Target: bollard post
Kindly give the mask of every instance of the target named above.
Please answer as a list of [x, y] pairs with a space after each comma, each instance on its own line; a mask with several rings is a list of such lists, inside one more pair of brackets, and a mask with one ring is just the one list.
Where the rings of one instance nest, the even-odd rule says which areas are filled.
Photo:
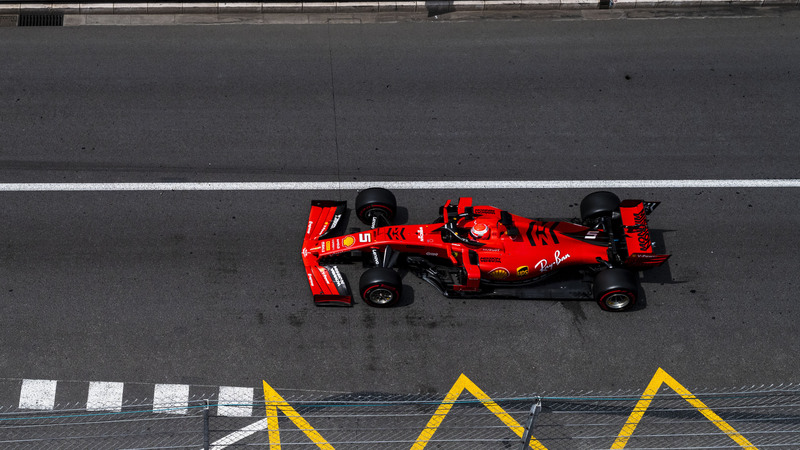
[[532, 405], [529, 417], [527, 421], [523, 438], [522, 446], [521, 448], [522, 450], [526, 449], [529, 445], [536, 417], [541, 410], [541, 398], [537, 397], [536, 403]]
[[205, 405], [203, 411], [203, 450], [210, 450], [210, 434], [209, 425], [210, 417], [209, 411], [210, 407], [209, 400], [205, 399]]

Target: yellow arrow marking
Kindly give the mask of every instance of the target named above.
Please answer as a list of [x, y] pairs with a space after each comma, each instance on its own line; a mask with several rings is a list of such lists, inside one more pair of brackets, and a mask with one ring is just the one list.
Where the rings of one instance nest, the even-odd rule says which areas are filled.
[[651, 380], [619, 434], [611, 448], [613, 450], [624, 449], [627, 443], [662, 384], [666, 384], [682, 397], [722, 431], [743, 448], [757, 450], [757, 448], [731, 426], [722, 419], [665, 371], [659, 368]]
[[270, 450], [281, 450], [281, 445], [278, 418], [278, 409], [287, 417], [317, 445], [321, 450], [336, 450], [332, 446], [270, 386], [263, 380], [263, 385], [270, 446]]
[[[420, 434], [411, 450], [420, 450], [424, 449], [456, 401], [464, 390], [466, 390], [478, 399], [508, 427], [513, 431], [522, 439], [524, 435], [524, 428], [500, 406], [495, 402], [467, 377], [462, 373], [450, 390], [429, 421], [426, 427]], [[528, 445], [535, 450], [548, 450], [537, 440], [533, 437]]]

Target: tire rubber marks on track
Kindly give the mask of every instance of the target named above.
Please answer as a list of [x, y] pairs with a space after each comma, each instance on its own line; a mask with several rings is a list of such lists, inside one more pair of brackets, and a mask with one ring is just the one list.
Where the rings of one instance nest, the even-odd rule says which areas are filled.
[[[754, 445], [665, 371], [659, 368], [643, 393], [610, 449], [624, 449], [659, 390], [665, 384], [678, 394], [722, 432], [744, 449], [757, 449]], [[221, 450], [260, 431], [268, 430], [270, 450], [281, 450], [281, 444], [278, 417], [279, 410], [319, 448], [325, 450], [334, 450], [333, 446], [315, 429], [271, 387], [263, 380], [265, 404], [267, 418], [254, 423], [213, 443], [212, 448]], [[463, 392], [467, 391], [476, 398], [521, 439], [524, 435], [524, 428], [483, 391], [462, 373], [434, 413], [410, 450], [423, 450]], [[546, 450], [548, 449], [533, 436], [527, 446], [533, 449]]]

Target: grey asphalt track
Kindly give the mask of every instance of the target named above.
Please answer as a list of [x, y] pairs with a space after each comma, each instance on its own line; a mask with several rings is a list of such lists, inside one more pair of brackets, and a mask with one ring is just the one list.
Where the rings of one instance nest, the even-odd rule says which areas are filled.
[[[682, 179], [798, 178], [800, 18], [792, 11], [768, 17], [655, 20], [552, 20], [433, 22], [367, 25], [3, 28], [0, 73], [0, 182], [242, 181]], [[262, 378], [276, 388], [387, 392], [445, 392], [462, 371], [488, 392], [643, 388], [659, 366], [688, 386], [734, 386], [797, 381], [798, 322], [797, 189], [619, 189], [619, 195], [664, 201], [651, 218], [657, 242], [674, 255], [668, 266], [647, 274], [642, 282], [646, 307], [628, 314], [606, 314], [591, 302], [448, 300], [409, 276], [404, 306], [392, 309], [322, 309], [312, 306], [298, 253], [311, 198], [354, 199], [355, 191], [211, 192], [2, 193], [0, 248], [0, 377], [258, 386]], [[396, 193], [409, 223], [431, 220], [445, 199], [466, 195], [526, 216], [575, 217], [583, 190], [469, 190], [409, 190]]]

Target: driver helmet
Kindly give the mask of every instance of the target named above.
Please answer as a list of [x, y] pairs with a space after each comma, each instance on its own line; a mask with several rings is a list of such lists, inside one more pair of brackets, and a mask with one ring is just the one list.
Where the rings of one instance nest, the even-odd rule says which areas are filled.
[[489, 226], [485, 223], [480, 222], [474, 224], [470, 231], [472, 237], [476, 239], [480, 239], [485, 238], [489, 236]]

